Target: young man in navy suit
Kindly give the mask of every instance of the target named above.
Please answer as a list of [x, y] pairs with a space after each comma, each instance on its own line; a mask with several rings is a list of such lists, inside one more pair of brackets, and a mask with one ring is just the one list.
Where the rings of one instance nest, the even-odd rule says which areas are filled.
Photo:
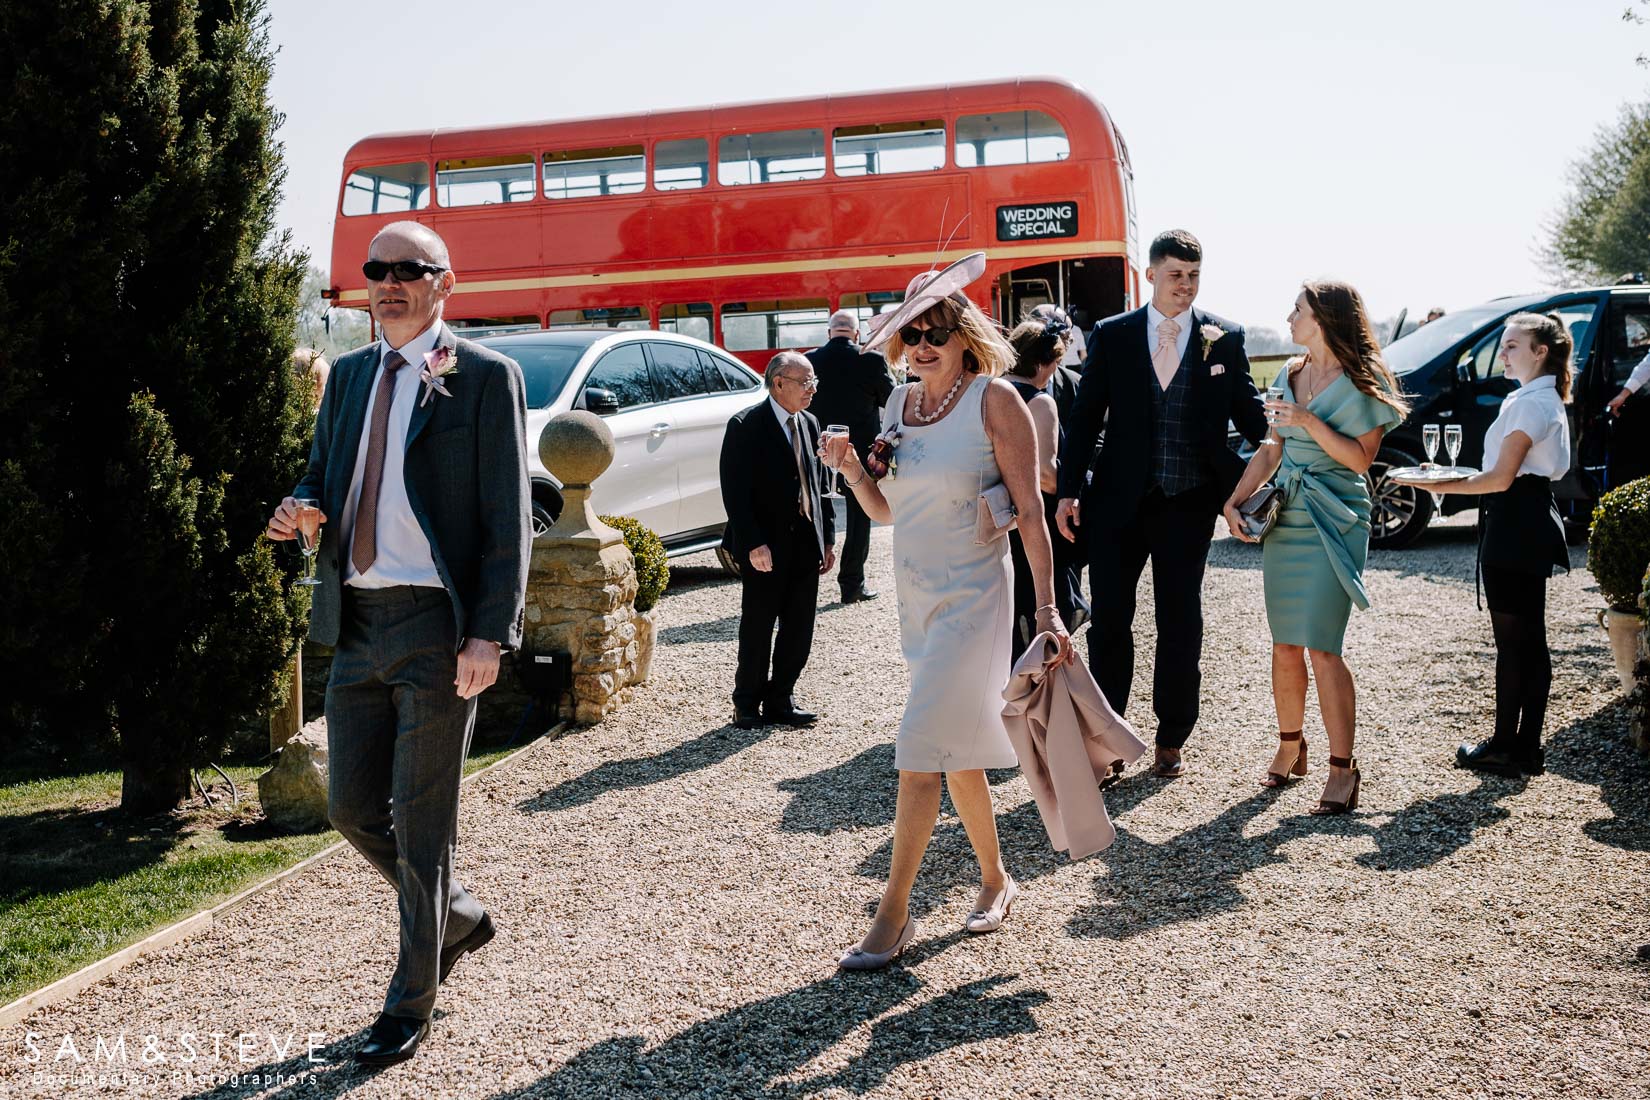
[[1183, 774], [1182, 749], [1198, 719], [1202, 636], [1201, 588], [1216, 515], [1241, 476], [1245, 464], [1227, 445], [1228, 420], [1254, 444], [1267, 432], [1263, 404], [1250, 375], [1242, 327], [1193, 307], [1201, 278], [1202, 248], [1190, 233], [1172, 229], [1151, 242], [1147, 278], [1153, 293], [1148, 306], [1101, 321], [1090, 336], [1087, 360], [1061, 455], [1057, 524], [1066, 539], [1087, 538], [1093, 611], [1090, 645], [1090, 669], [1114, 709], [1124, 714], [1133, 677], [1134, 653], [1132, 630], [1139, 578], [1149, 558], [1152, 564], [1158, 634], [1153, 680], [1153, 706], [1158, 719], [1154, 773], [1169, 779]]

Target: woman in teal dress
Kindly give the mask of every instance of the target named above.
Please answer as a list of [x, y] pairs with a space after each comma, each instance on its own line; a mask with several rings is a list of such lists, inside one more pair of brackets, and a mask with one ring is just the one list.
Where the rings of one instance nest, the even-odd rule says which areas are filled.
[[1285, 367], [1282, 397], [1266, 403], [1275, 438], [1261, 445], [1224, 509], [1228, 525], [1240, 540], [1256, 541], [1238, 514], [1238, 506], [1273, 476], [1285, 502], [1263, 548], [1265, 603], [1273, 639], [1272, 682], [1281, 743], [1262, 785], [1279, 786], [1307, 771], [1307, 742], [1302, 734], [1310, 658], [1329, 746], [1330, 775], [1314, 814], [1343, 813], [1356, 809], [1361, 778], [1354, 755], [1356, 695], [1351, 673], [1342, 656], [1343, 640], [1352, 605], [1367, 609], [1370, 601], [1362, 580], [1369, 539], [1371, 502], [1364, 475], [1378, 453], [1384, 433], [1408, 414], [1395, 379], [1384, 363], [1361, 296], [1348, 284], [1321, 281], [1306, 283], [1289, 318], [1292, 339], [1309, 351]]

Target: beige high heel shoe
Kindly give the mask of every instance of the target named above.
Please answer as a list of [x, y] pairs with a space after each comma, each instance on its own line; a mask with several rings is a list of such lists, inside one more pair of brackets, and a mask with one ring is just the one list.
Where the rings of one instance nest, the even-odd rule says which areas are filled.
[[916, 930], [914, 919], [909, 918], [892, 947], [883, 952], [866, 952], [857, 945], [849, 949], [839, 960], [839, 968], [844, 970], [865, 971], [882, 969], [888, 966], [905, 948], [915, 938]]
[[1017, 884], [1010, 876], [1003, 889], [998, 894], [990, 909], [972, 911], [965, 920], [965, 932], [977, 934], [988, 933], [999, 929], [1009, 914], [1019, 892]]

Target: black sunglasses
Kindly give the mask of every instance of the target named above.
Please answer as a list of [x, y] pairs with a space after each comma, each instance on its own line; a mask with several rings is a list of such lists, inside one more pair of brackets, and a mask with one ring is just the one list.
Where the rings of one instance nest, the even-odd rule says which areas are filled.
[[900, 328], [899, 333], [902, 343], [909, 347], [916, 347], [925, 337], [930, 345], [935, 348], [943, 347], [957, 330], [955, 327], [932, 327], [924, 329], [911, 325]]
[[442, 266], [414, 261], [403, 261], [389, 262], [374, 260], [369, 260], [362, 265], [362, 270], [367, 279], [375, 282], [384, 280], [386, 276], [392, 273], [398, 282], [412, 282], [420, 279], [426, 274], [438, 274], [449, 269]]

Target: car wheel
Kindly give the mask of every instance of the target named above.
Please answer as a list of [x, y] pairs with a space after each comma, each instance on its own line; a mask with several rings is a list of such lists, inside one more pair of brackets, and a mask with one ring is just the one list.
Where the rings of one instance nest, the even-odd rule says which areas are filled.
[[1386, 473], [1387, 469], [1418, 465], [1418, 460], [1404, 452], [1389, 448], [1381, 448], [1366, 474], [1372, 502], [1370, 546], [1381, 549], [1400, 549], [1413, 544], [1425, 531], [1433, 515], [1434, 507], [1431, 494], [1411, 486], [1401, 485], [1388, 479]]
[[549, 530], [559, 516], [561, 502], [542, 499], [536, 497], [532, 500], [531, 511], [531, 534], [535, 539]]
[[718, 546], [715, 551], [719, 562], [726, 573], [732, 576], [737, 577], [741, 575], [741, 568], [737, 558], [724, 547]]

